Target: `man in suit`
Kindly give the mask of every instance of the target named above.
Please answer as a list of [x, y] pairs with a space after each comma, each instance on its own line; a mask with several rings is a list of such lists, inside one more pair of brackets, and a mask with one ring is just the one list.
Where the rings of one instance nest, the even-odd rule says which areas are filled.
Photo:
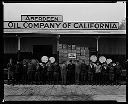
[[36, 66], [35, 78], [36, 84], [41, 84], [41, 68], [38, 62]]
[[73, 64], [72, 60], [70, 60], [68, 66], [67, 65], [68, 72], [67, 73], [67, 77], [69, 84], [73, 84], [75, 80], [75, 64]]
[[31, 85], [35, 79], [35, 66], [36, 65], [32, 64], [31, 59], [28, 64], [28, 72], [27, 70], [28, 80]]
[[18, 85], [22, 79], [23, 74], [22, 71], [22, 66], [20, 62], [18, 60], [15, 68], [15, 80]]
[[44, 84], [46, 84], [47, 80], [47, 68], [46, 63], [41, 63], [40, 67], [41, 69], [41, 82]]
[[100, 84], [101, 82], [101, 69], [102, 71], [100, 63], [98, 61], [96, 64], [95, 70], [96, 68], [95, 73], [95, 80], [96, 84]]
[[86, 65], [84, 59], [81, 64], [81, 70], [80, 74], [81, 76], [81, 80], [83, 84], [86, 82], [87, 82], [88, 74], [88, 66]]
[[65, 61], [64, 60], [60, 68], [61, 70], [61, 72], [62, 84], [66, 84], [67, 78], [67, 66]]
[[55, 62], [53, 66], [53, 74], [54, 80], [54, 84], [58, 84], [59, 78], [59, 74], [60, 68], [57, 62]]
[[28, 66], [28, 62], [27, 61], [29, 60], [24, 59], [22, 63], [22, 71], [23, 69], [22, 73], [23, 71], [22, 78], [22, 79], [25, 85], [27, 82], [27, 74]]
[[49, 84], [52, 84], [53, 78], [53, 65], [50, 60], [47, 64], [47, 79]]
[[115, 66], [114, 68], [113, 63], [110, 63], [108, 66], [109, 76], [108, 74], [109, 80], [107, 81], [111, 84], [114, 84], [114, 72]]
[[78, 84], [79, 84], [79, 80], [80, 76], [79, 78], [81, 69], [81, 65], [79, 61], [80, 60], [76, 60], [75, 67], [75, 83]]
[[102, 70], [101, 71], [101, 76], [102, 78], [101, 77], [102, 84], [107, 84], [108, 80], [108, 68], [107, 63], [103, 63], [101, 66]]
[[8, 75], [8, 84], [10, 84], [10, 80], [12, 80], [12, 85], [14, 85], [14, 79], [15, 67], [14, 63], [11, 57], [8, 64], [7, 63]]
[[115, 80], [116, 84], [119, 84], [121, 80], [122, 68], [122, 67], [119, 62], [116, 62], [115, 71]]
[[93, 84], [94, 82], [93, 83], [94, 79], [95, 70], [93, 62], [90, 62], [89, 66], [88, 75], [88, 79], [89, 83]]

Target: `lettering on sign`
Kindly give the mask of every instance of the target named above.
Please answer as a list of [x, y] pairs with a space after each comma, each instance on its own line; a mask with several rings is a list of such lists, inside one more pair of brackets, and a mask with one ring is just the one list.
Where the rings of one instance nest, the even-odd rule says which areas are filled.
[[36, 21], [38, 22], [32, 21], [34, 22], [24, 21], [5, 21], [4, 24], [4, 29], [41, 29], [45, 30], [43, 29], [48, 30], [48, 29], [52, 30], [56, 29], [59, 30], [118, 30], [119, 24], [118, 22], [44, 22]]
[[76, 53], [68, 53], [68, 58], [76, 58]]
[[63, 16], [61, 15], [21, 15], [21, 21], [36, 21], [49, 22], [62, 22], [63, 20]]

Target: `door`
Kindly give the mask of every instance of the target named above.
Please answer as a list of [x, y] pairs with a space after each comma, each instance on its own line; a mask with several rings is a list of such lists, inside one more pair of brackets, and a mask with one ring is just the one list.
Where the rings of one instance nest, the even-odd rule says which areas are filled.
[[33, 45], [33, 57], [39, 60], [40, 61], [42, 56], [46, 56], [51, 57], [53, 55], [52, 52], [52, 45]]

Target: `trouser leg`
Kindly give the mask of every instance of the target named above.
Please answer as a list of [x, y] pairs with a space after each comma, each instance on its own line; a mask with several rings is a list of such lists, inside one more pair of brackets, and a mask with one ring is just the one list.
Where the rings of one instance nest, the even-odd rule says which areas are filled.
[[75, 75], [75, 82], [76, 84], [78, 77], [77, 79], [78, 76], [76, 72]]
[[75, 73], [75, 82], [78, 83], [79, 83], [79, 73]]
[[114, 78], [113, 74], [109, 74], [109, 80], [110, 84], [113, 84], [114, 82]]
[[84, 75], [85, 74], [81, 73], [81, 82], [84, 83]]
[[51, 72], [48, 72], [47, 77], [48, 75], [48, 83], [51, 84], [51, 79], [52, 81], [51, 76]]
[[99, 73], [99, 84], [101, 84], [101, 73]]
[[107, 79], [105, 74], [103, 74], [102, 77], [103, 79], [102, 80], [103, 84], [106, 84], [107, 82], [106, 83]]
[[55, 78], [55, 83], [58, 84], [59, 79], [59, 75], [60, 74], [56, 73]]
[[84, 73], [84, 81], [87, 82], [88, 80], [88, 78], [87, 73]]
[[62, 80], [62, 84], [64, 84], [64, 78], [63, 73], [61, 76]]
[[36, 71], [35, 76], [35, 80], [37, 84], [38, 81], [38, 75]]
[[88, 78], [89, 84], [91, 82], [90, 73], [88, 73]]
[[13, 81], [15, 80], [14, 77], [15, 77], [13, 71], [11, 74], [12, 84], [14, 85], [15, 82]]
[[101, 73], [98, 73], [98, 84], [101, 84]]
[[79, 78], [80, 80], [79, 76], [79, 72], [78, 75], [78, 84], [79, 82]]
[[98, 82], [98, 77], [97, 73], [95, 73], [95, 76], [94, 79], [96, 85]]
[[26, 76], [27, 76], [25, 72], [22, 74], [22, 80], [25, 85], [26, 83]]
[[90, 84], [94, 83], [93, 74], [94, 73], [89, 73], [88, 79], [90, 83]]
[[54, 81], [54, 84], [56, 84], [56, 82], [57, 78], [55, 77], [57, 77], [55, 73], [54, 73], [53, 77]]
[[57, 75], [57, 85], [59, 82], [59, 72]]
[[120, 80], [120, 75], [118, 74], [116, 74], [116, 84], [119, 84]]
[[64, 75], [64, 84], [66, 84], [66, 75]]
[[8, 84], [10, 84], [10, 71], [8, 69]]
[[17, 84], [19, 80], [18, 79], [18, 73], [15, 73], [15, 81]]
[[33, 78], [33, 74], [30, 70], [28, 73], [28, 82], [31, 83], [32, 83], [33, 79], [32, 76]]

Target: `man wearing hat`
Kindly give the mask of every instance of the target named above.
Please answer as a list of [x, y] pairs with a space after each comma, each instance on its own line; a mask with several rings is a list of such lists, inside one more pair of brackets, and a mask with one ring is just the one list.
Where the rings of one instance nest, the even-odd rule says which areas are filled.
[[116, 84], [119, 84], [120, 80], [121, 80], [122, 68], [119, 62], [116, 62], [115, 71], [115, 80]]
[[68, 65], [67, 68], [68, 70], [67, 75], [67, 79], [69, 83], [69, 84], [73, 84], [74, 83], [75, 75], [75, 70], [74, 72], [75, 68], [75, 64], [71, 61], [73, 60], [70, 60]]
[[81, 69], [81, 65], [79, 61], [80, 60], [76, 60], [75, 67], [75, 83], [79, 84], [79, 79], [80, 77], [79, 78]]
[[85, 62], [86, 61], [82, 60], [81, 67], [81, 73], [80, 71], [81, 75], [81, 79], [82, 83], [84, 83], [88, 81], [88, 74], [89, 66], [85, 64]]
[[95, 80], [96, 84], [100, 84], [101, 82], [101, 66], [99, 62], [97, 62], [95, 69]]
[[67, 66], [65, 61], [64, 60], [60, 68], [61, 70], [61, 72], [62, 84], [66, 84], [67, 78]]
[[10, 84], [10, 80], [12, 80], [12, 85], [14, 85], [14, 78], [15, 68], [12, 58], [10, 58], [8, 65], [7, 63], [8, 75], [8, 84]]
[[89, 83], [92, 83], [90, 84], [94, 83], [93, 80], [94, 82], [95, 69], [93, 62], [90, 62], [89, 66], [88, 75], [88, 79]]
[[107, 63], [103, 63], [101, 67], [102, 68], [101, 73], [102, 80], [101, 78], [102, 81], [102, 84], [107, 84], [108, 82], [108, 76], [109, 74], [108, 67]]

